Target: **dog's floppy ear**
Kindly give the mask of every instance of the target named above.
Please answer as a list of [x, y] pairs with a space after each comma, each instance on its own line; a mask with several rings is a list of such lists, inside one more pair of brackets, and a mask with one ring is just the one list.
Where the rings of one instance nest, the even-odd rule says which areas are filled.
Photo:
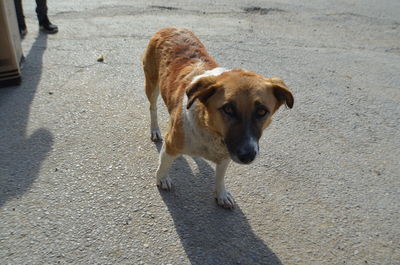
[[211, 97], [216, 91], [217, 89], [215, 76], [206, 76], [208, 77], [203, 77], [199, 79], [189, 86], [186, 90], [186, 94], [188, 98], [187, 109], [189, 109], [196, 99], [199, 99], [201, 102], [206, 103], [207, 99]]
[[292, 108], [294, 103], [294, 99], [292, 94], [291, 92], [284, 83], [282, 79], [278, 78], [271, 78], [271, 82], [273, 86], [273, 92], [278, 101], [278, 105], [277, 108], [279, 108], [282, 104], [286, 104], [287, 107]]

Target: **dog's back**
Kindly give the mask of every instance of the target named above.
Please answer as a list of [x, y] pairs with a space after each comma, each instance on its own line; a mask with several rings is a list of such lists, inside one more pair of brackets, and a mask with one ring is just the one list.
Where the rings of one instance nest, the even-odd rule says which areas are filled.
[[160, 89], [163, 99], [170, 113], [179, 105], [186, 88], [192, 77], [209, 69], [217, 67], [217, 64], [208, 53], [201, 42], [191, 31], [181, 28], [169, 27], [161, 30], [152, 37], [149, 43], [143, 58], [143, 64], [146, 80], [146, 92], [149, 98], [157, 98]]

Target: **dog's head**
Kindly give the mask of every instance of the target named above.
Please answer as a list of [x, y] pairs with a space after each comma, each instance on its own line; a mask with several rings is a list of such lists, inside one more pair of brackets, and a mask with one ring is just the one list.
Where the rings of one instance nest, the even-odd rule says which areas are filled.
[[188, 98], [187, 108], [189, 109], [197, 98], [204, 106], [205, 114], [203, 117], [208, 129], [218, 134], [223, 138], [232, 159], [237, 163], [248, 164], [254, 160], [259, 150], [259, 146], [258, 142], [264, 129], [270, 125], [272, 116], [278, 109], [281, 105], [286, 104], [289, 108], [293, 107], [294, 100], [292, 94], [281, 79], [277, 78], [265, 78], [257, 74], [240, 70], [232, 70], [221, 74], [217, 76], [207, 76], [200, 78], [190, 85], [186, 91]]

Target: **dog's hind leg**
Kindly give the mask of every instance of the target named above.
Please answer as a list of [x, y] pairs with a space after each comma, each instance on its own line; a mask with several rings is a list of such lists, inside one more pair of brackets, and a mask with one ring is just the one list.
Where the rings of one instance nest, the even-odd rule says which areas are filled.
[[161, 133], [159, 129], [158, 123], [157, 110], [157, 101], [159, 94], [158, 75], [158, 71], [156, 66], [147, 62], [152, 61], [150, 57], [154, 57], [154, 49], [150, 46], [147, 50], [143, 58], [143, 66], [145, 77], [145, 88], [146, 94], [150, 104], [150, 113], [151, 123], [150, 127], [151, 133], [151, 140], [155, 142], [162, 140]]
[[159, 90], [158, 85], [150, 83], [152, 82], [146, 78], [145, 84], [146, 90], [146, 94], [148, 98], [150, 105], [150, 116], [151, 122], [150, 126], [151, 134], [151, 140], [155, 142], [163, 140], [162, 139], [162, 138], [158, 123], [157, 108], [157, 101], [159, 94]]

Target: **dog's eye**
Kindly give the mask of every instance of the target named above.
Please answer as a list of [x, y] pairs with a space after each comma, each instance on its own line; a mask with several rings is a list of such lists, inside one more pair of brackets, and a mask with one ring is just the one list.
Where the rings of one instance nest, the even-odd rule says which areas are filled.
[[236, 116], [235, 115], [235, 111], [234, 108], [231, 104], [227, 104], [222, 107], [222, 111], [226, 114], [232, 117]]
[[263, 108], [259, 108], [256, 112], [256, 114], [255, 112], [257, 118], [261, 118], [265, 117], [268, 113], [268, 112], [267, 110]]

